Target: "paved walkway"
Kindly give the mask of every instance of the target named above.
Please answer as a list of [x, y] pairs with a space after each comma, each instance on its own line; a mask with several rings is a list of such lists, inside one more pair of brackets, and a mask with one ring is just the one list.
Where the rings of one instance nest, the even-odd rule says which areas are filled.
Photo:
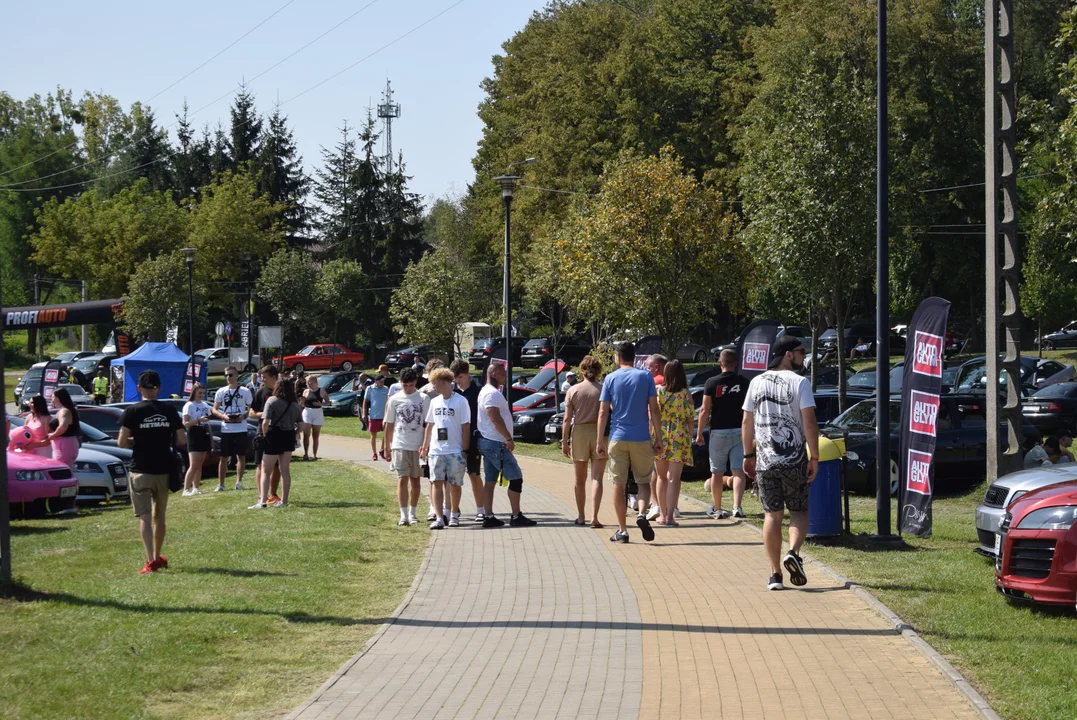
[[[736, 523], [711, 521], [686, 497], [680, 528], [658, 529], [655, 543], [645, 543], [630, 523], [631, 544], [616, 546], [607, 540], [615, 524], [608, 489], [601, 516], [607, 530], [576, 527], [570, 467], [522, 457], [525, 480], [524, 511], [542, 523], [536, 529], [483, 531], [466, 518], [461, 528], [432, 533], [432, 545], [407, 606], [384, 632], [293, 714], [292, 718], [720, 718], [976, 718], [977, 712], [932, 663], [859, 597], [809, 563], [806, 588], [769, 593], [764, 586], [769, 572], [758, 532]], [[388, 464], [370, 462], [367, 441], [323, 436], [323, 457], [352, 460], [387, 472]], [[507, 498], [499, 488], [497, 509], [507, 517]], [[475, 512], [465, 486], [465, 517]], [[401, 532], [429, 532], [422, 524]]]

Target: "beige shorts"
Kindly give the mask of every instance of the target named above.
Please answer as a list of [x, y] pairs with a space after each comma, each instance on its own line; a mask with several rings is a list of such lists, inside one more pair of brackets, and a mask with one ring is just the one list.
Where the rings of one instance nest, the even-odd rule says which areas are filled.
[[419, 452], [415, 451], [398, 449], [392, 449], [391, 454], [392, 468], [398, 477], [421, 477], [422, 473], [419, 457]]
[[648, 441], [622, 441], [616, 440], [610, 442], [608, 448], [608, 466], [612, 481], [616, 484], [623, 484], [627, 482], [630, 468], [636, 484], [649, 484], [654, 468], [654, 452], [652, 443]]
[[575, 462], [583, 462], [599, 460], [597, 452], [597, 423], [572, 425], [570, 440], [570, 451], [571, 459]]
[[130, 475], [130, 495], [135, 516], [139, 517], [152, 514], [156, 518], [163, 517], [166, 509], [169, 495], [169, 474], [152, 474], [133, 472]]

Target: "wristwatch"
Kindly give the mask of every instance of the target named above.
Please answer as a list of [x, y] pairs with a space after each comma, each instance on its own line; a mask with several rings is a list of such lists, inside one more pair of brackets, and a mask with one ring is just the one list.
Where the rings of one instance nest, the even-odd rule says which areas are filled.
[[756, 453], [754, 452], [750, 452], [752, 453], [744, 453], [743, 456], [744, 459], [752, 459], [756, 457]]

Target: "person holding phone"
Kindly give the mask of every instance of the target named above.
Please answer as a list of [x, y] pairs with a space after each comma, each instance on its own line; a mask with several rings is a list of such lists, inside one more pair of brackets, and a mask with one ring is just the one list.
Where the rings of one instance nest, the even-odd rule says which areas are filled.
[[253, 396], [248, 388], [240, 386], [238, 380], [239, 372], [235, 366], [228, 366], [225, 370], [226, 386], [218, 389], [214, 399], [213, 415], [222, 421], [221, 436], [221, 454], [218, 471], [219, 482], [215, 492], [224, 491], [224, 483], [230, 457], [236, 457], [237, 481], [234, 489], [243, 490], [242, 481], [245, 468], [248, 439], [248, 427], [246, 418], [253, 401]]

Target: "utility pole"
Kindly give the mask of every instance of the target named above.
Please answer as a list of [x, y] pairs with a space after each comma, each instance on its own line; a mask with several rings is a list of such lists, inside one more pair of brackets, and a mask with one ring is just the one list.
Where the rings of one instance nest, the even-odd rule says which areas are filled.
[[387, 78], [386, 88], [383, 93], [382, 103], [377, 108], [378, 117], [384, 121], [384, 131], [386, 167], [386, 175], [391, 174], [393, 169], [392, 138], [392, 121], [401, 117], [401, 105], [393, 103], [393, 93], [390, 82]]
[[[40, 330], [36, 328], [30, 328], [27, 332], [27, 351], [36, 355], [38, 361], [42, 360], [38, 339], [39, 341]], [[33, 287], [34, 303], [35, 307], [40, 306], [40, 286], [39, 277], [36, 272], [33, 277]]]
[[[89, 349], [88, 325], [84, 323], [81, 327], [81, 350], [86, 353]], [[81, 286], [81, 296], [82, 302], [88, 302], [88, 286], [86, 281], [82, 279]]]
[[[6, 451], [0, 454], [0, 587], [10, 586], [12, 578], [10, 528], [10, 511]], [[0, 323], [0, 398], [6, 398], [6, 394], [4, 374], [4, 344], [3, 339], [4, 323]], [[0, 272], [0, 285], [4, 273]], [[35, 296], [37, 283], [35, 274]], [[2, 297], [2, 288], [0, 288], [0, 297]]]

